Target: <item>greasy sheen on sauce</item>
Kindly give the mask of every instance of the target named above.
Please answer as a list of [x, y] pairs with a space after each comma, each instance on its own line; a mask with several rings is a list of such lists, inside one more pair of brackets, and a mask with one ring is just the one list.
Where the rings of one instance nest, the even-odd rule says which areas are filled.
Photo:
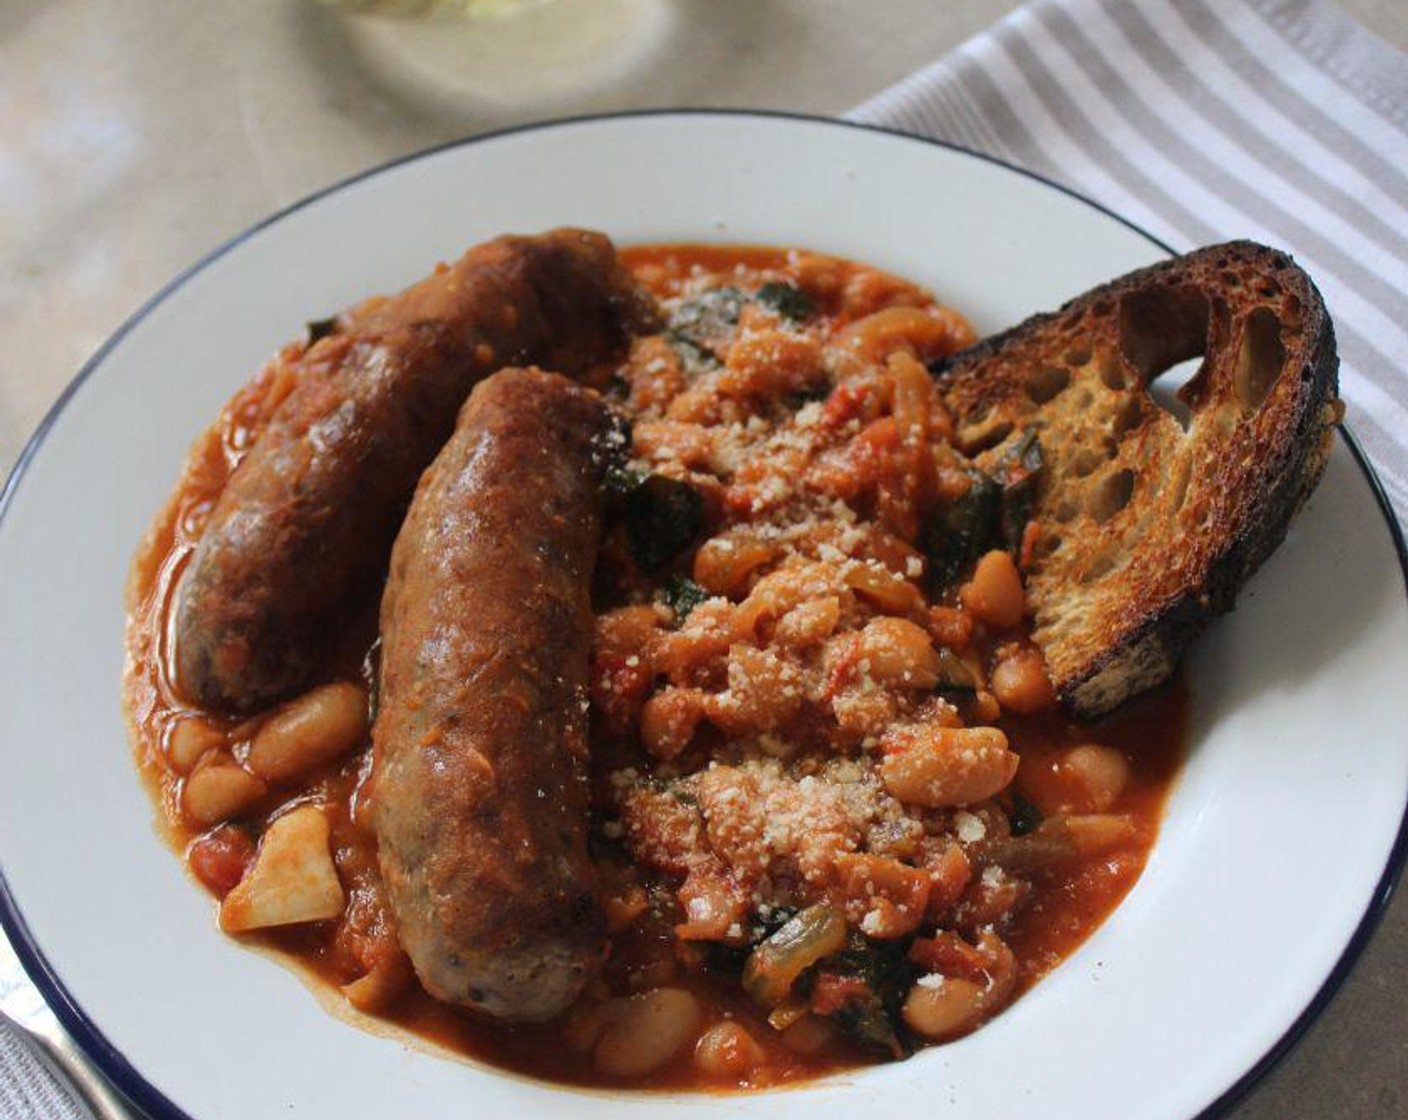
[[[609, 528], [597, 575], [598, 647], [593, 663], [593, 836], [612, 933], [605, 978], [563, 1022], [529, 1028], [494, 1025], [428, 997], [408, 973], [379, 899], [375, 845], [362, 803], [370, 743], [277, 784], [221, 821], [192, 820], [183, 791], [198, 761], [184, 734], [197, 725], [223, 764], [242, 767], [264, 715], [238, 721], [190, 707], [175, 684], [171, 643], [172, 594], [223, 485], [289, 388], [291, 345], [239, 392], [193, 448], [175, 493], [140, 549], [129, 588], [127, 699], [139, 767], [159, 807], [166, 838], [217, 898], [247, 874], [269, 822], [298, 804], [321, 806], [348, 905], [342, 917], [240, 935], [289, 958], [339, 999], [378, 961], [390, 979], [358, 1006], [439, 1046], [531, 1076], [568, 1083], [663, 1088], [753, 1087], [789, 1083], [893, 1055], [857, 1042], [819, 1012], [819, 989], [764, 1008], [739, 985], [739, 963], [794, 913], [823, 898], [888, 952], [935, 933], [931, 918], [895, 937], [895, 907], [871, 914], [822, 870], [798, 871], [795, 836], [776, 841], [780, 886], [766, 867], [744, 896], [760, 906], [711, 931], [708, 918], [731, 900], [706, 897], [688, 917], [674, 850], [661, 853], [662, 808], [698, 810], [700, 774], [736, 774], [743, 790], [767, 789], [789, 806], [792, 792], [834, 780], [819, 760], [830, 752], [856, 759], [870, 800], [889, 797], [865, 768], [884, 756], [888, 722], [919, 726], [946, 713], [967, 723], [995, 723], [1021, 761], [1010, 784], [974, 809], [958, 805], [899, 817], [911, 853], [949, 845], [966, 868], [945, 915], [986, 906], [1016, 968], [998, 1014], [1079, 946], [1122, 899], [1142, 872], [1182, 757], [1188, 697], [1178, 679], [1092, 726], [1072, 722], [1053, 708], [983, 719], [991, 695], [870, 682], [868, 658], [847, 657], [845, 642], [865, 644], [899, 614], [970, 635], [954, 644], [980, 675], [1024, 643], [1023, 629], [974, 625], [953, 587], [911, 602], [926, 580], [917, 536], [944, 495], [943, 455], [916, 458], [893, 420], [914, 368], [972, 340], [965, 323], [909, 282], [861, 265], [788, 249], [669, 245], [628, 249], [622, 257], [670, 316], [667, 331], [636, 341], [627, 360], [596, 386], [634, 421], [635, 440], [626, 489], [650, 474], [692, 486], [702, 497], [704, 525], [681, 552], [643, 562], [626, 512]], [[703, 1009], [701, 1033], [724, 1021], [741, 1025], [756, 1046], [747, 1060], [709, 1065], [688, 1045], [643, 1078], [624, 1081], [592, 1060], [593, 1016], [613, 1000], [658, 985], [690, 991]], [[1063, 812], [1118, 820], [1117, 841], [982, 880], [981, 845], [1020, 817], [1022, 831]], [[376, 603], [352, 612], [325, 677], [375, 687]], [[1123, 759], [1123, 781], [1113, 803], [1093, 806], [1069, 752], [1092, 743]], [[747, 641], [690, 635], [689, 610], [714, 611], [726, 628], [751, 609]], [[803, 697], [778, 705], [748, 697], [749, 672]], [[749, 607], [764, 577], [775, 574], [785, 605]], [[820, 593], [788, 590], [787, 573], [825, 585]], [[707, 856], [736, 886], [743, 867]], [[904, 1044], [922, 1049], [924, 1037], [901, 1026]], [[933, 443], [943, 418], [926, 412]], [[742, 552], [756, 559], [754, 570], [732, 562]], [[765, 845], [739, 857], [770, 859]], [[845, 1000], [847, 976], [831, 986]], [[930, 964], [905, 964], [918, 977]]]

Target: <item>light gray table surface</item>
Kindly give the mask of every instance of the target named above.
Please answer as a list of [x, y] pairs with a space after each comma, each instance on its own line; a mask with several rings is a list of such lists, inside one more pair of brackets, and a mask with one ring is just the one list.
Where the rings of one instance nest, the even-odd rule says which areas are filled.
[[[387, 44], [353, 33], [343, 19], [305, 0], [172, 3], [168, 0], [0, 0], [0, 477], [10, 469], [29, 435], [72, 376], [109, 334], [170, 277], [261, 217], [336, 179], [430, 145], [507, 124], [583, 111], [679, 105], [746, 106], [838, 114], [936, 57], [1017, 5], [1011, 0], [639, 0], [670, 9], [648, 56], [621, 61], [613, 78], [568, 89], [520, 88], [513, 101], [406, 77]], [[1400, 891], [1352, 975], [1297, 1048], [1230, 1114], [1238, 1120], [1375, 1120], [1408, 1116], [1408, 906]], [[1408, 51], [1408, 0], [1342, 0], [1343, 7], [1390, 43]]]

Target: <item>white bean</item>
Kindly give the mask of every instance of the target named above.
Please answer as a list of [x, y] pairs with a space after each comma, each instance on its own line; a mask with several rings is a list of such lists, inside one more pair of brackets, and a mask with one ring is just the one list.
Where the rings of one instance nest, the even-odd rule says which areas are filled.
[[698, 1036], [702, 1020], [702, 1011], [696, 998], [688, 991], [672, 988], [659, 988], [628, 998], [623, 1014], [607, 1026], [596, 1045], [592, 1059], [597, 1070], [610, 1076], [626, 1079], [640, 1077], [661, 1067]]
[[258, 801], [267, 791], [266, 784], [231, 761], [201, 767], [190, 774], [185, 780], [182, 791], [182, 804], [187, 816], [200, 825], [211, 825], [230, 818]]
[[960, 587], [959, 596], [964, 607], [978, 621], [996, 629], [1009, 629], [1021, 623], [1025, 610], [1025, 597], [1020, 574], [1013, 557], [1001, 550], [994, 550], [985, 554], [979, 561], [969, 582]]
[[1103, 812], [1113, 805], [1127, 786], [1130, 776], [1129, 763], [1123, 754], [1114, 748], [1098, 744], [1085, 744], [1067, 751], [1061, 761], [1061, 768], [1077, 782], [1084, 794], [1084, 803], [1075, 807], [1096, 812]]
[[734, 1021], [723, 1021], [708, 1029], [699, 1039], [694, 1052], [694, 1061], [701, 1071], [714, 1080], [738, 1079], [744, 1077], [767, 1058], [764, 1049], [746, 1028]]
[[838, 1030], [830, 1021], [820, 1016], [807, 1013], [785, 1027], [781, 1034], [783, 1045], [792, 1052], [804, 1056], [810, 1056], [818, 1053], [838, 1040]]
[[952, 1038], [976, 1026], [985, 1009], [984, 989], [973, 981], [934, 974], [923, 978], [912, 987], [902, 1008], [902, 1015], [907, 1025], [926, 1038], [937, 1040]]
[[168, 733], [166, 743], [167, 757], [173, 768], [180, 773], [189, 773], [207, 751], [225, 746], [225, 735], [202, 717], [190, 716], [174, 723]]
[[1004, 789], [1015, 775], [1019, 761], [1001, 730], [990, 727], [950, 728], [932, 722], [891, 732], [882, 744], [887, 752], [881, 763], [881, 775], [887, 790], [905, 804], [936, 808], [970, 804], [987, 799]]
[[859, 636], [858, 654], [868, 665], [869, 676], [883, 685], [930, 690], [939, 680], [940, 658], [925, 630], [907, 619], [895, 617], [879, 617], [868, 623]]
[[617, 998], [598, 1003], [580, 1003], [569, 1013], [563, 1024], [561, 1037], [565, 1045], [575, 1053], [588, 1054], [592, 1051], [607, 1027], [619, 1019], [624, 1011], [626, 1000]]
[[284, 782], [353, 749], [363, 741], [367, 731], [368, 709], [366, 692], [359, 684], [339, 682], [314, 689], [281, 708], [259, 728], [252, 740], [246, 764], [257, 775], [269, 782]]
[[1022, 715], [1031, 715], [1049, 708], [1055, 703], [1056, 697], [1040, 653], [1035, 647], [1013, 645], [1000, 649], [990, 676], [992, 692], [1003, 708]]

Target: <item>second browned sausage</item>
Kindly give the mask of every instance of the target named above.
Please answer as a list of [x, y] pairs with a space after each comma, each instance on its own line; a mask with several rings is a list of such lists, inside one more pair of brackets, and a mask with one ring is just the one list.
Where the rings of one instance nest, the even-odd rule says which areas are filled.
[[592, 625], [589, 588], [601, 531], [599, 480], [612, 417], [597, 395], [558, 375], [533, 369], [502, 371], [477, 386], [461, 414], [456, 432], [423, 477], [395, 546], [382, 606], [379, 711], [373, 733], [372, 813], [387, 896], [403, 944], [427, 992], [508, 1021], [542, 1021], [560, 1014], [575, 999], [603, 956], [603, 928], [587, 852], [586, 693]]
[[515, 364], [550, 364], [573, 376], [610, 357], [643, 312], [643, 303], [605, 236], [566, 228], [536, 237], [504, 237], [477, 247], [456, 262], [399, 295], [365, 304], [295, 361], [299, 379], [222, 492], [180, 585], [176, 621], [176, 661], [182, 688], [203, 707], [239, 711], [255, 710], [309, 684], [348, 610], [375, 590], [416, 479], [443, 444], [472, 385], [496, 369]]

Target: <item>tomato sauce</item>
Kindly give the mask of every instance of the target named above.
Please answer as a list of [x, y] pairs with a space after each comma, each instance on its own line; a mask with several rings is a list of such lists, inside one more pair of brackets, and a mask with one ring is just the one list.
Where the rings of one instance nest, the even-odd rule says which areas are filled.
[[[334, 860], [350, 901], [341, 918], [244, 935], [239, 938], [279, 954], [327, 989], [344, 989], [366, 973], [371, 962], [392, 960], [396, 950], [377, 898], [376, 840], [359, 815], [359, 796], [370, 765], [368, 747], [307, 773], [294, 788], [277, 788], [230, 820], [211, 825], [194, 822], [182, 804], [187, 773], [172, 763], [174, 729], [195, 716], [214, 729], [238, 764], [260, 719], [239, 720], [196, 709], [184, 700], [174, 682], [171, 645], [174, 590], [226, 481], [291, 386], [291, 365], [303, 349], [298, 343], [286, 349], [230, 401], [213, 427], [195, 442], [175, 493], [144, 541], [129, 580], [126, 697], [137, 763], [155, 801], [165, 838], [217, 898], [247, 874], [267, 823], [294, 802], [320, 803], [329, 819]], [[998, 722], [1021, 761], [1003, 804], [1045, 817], [1079, 799], [1064, 761], [1071, 749], [1093, 741], [1120, 752], [1130, 771], [1116, 806], [1134, 832], [1112, 852], [1033, 871], [1031, 897], [1005, 920], [1002, 936], [1017, 958], [1017, 994], [1035, 984], [1091, 934], [1134, 885], [1156, 840], [1163, 807], [1183, 759], [1189, 699], [1180, 677], [1095, 724], [1081, 724], [1053, 712], [1027, 718], [1004, 713]], [[687, 1049], [634, 1087], [669, 1089], [752, 1087], [792, 1083], [875, 1059], [834, 1032], [821, 1032], [807, 1045], [786, 1045], [728, 968], [712, 968], [708, 943], [673, 941], [668, 924], [646, 922], [619, 929], [613, 937], [607, 974], [626, 978], [667, 964], [672, 985], [690, 990], [704, 1008], [704, 1023], [737, 1022], [758, 1042], [763, 1057], [733, 1079], [702, 1075]], [[781, 273], [804, 285], [823, 303], [826, 332], [836, 333], [872, 309], [911, 299], [908, 282], [844, 262], [774, 248], [670, 245], [632, 248], [621, 255], [645, 288], [661, 300], [680, 299], [702, 275], [729, 275], [744, 287]], [[573, 1084], [619, 1085], [621, 1080], [601, 1073], [572, 1041], [577, 1019], [533, 1028], [492, 1024], [433, 999], [411, 980], [373, 1009], [375, 1017], [449, 1051], [532, 1077]], [[347, 621], [344, 644], [328, 666], [328, 678], [359, 680], [374, 688], [376, 604], [368, 604]], [[640, 756], [638, 750], [607, 748], [613, 766]], [[988, 657], [996, 641], [979, 640], [980, 653]]]

